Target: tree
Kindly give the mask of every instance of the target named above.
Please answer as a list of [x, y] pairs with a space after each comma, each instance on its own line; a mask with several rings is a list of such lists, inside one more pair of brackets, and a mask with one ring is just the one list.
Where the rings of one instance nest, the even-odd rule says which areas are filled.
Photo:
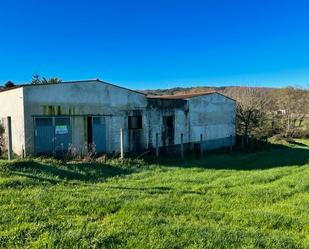
[[237, 101], [236, 114], [236, 123], [237, 131], [238, 135], [242, 136], [242, 145], [244, 142], [248, 143], [249, 137], [252, 136], [260, 137], [265, 135], [262, 132], [266, 118], [266, 107], [269, 101], [267, 93], [263, 89], [249, 88], [244, 88], [240, 89], [236, 87], [229, 91], [228, 95], [233, 98]]
[[32, 84], [36, 85], [37, 84], [42, 84], [41, 79], [40, 81], [40, 76], [38, 74], [34, 74], [32, 78], [31, 83]]
[[38, 74], [34, 74], [32, 79], [31, 84], [54, 84], [61, 83], [62, 81], [62, 80], [56, 77], [53, 77], [48, 79], [47, 80], [44, 76], [41, 80], [40, 77]]
[[293, 137], [294, 135], [303, 125], [305, 118], [309, 111], [309, 93], [307, 90], [292, 88], [294, 87], [289, 87], [278, 90], [276, 98], [277, 102], [277, 107], [280, 112], [282, 127], [281, 126], [282, 132], [286, 137]]
[[43, 83], [41, 84], [54, 84], [61, 83], [62, 81], [61, 79], [54, 77], [47, 79], [44, 77], [43, 77], [41, 82]]
[[56, 77], [53, 77], [49, 79], [48, 82], [48, 83], [53, 84], [61, 83], [62, 81], [62, 80]]
[[15, 86], [15, 84], [11, 81], [7, 81], [4, 86], [5, 89], [11, 88]]

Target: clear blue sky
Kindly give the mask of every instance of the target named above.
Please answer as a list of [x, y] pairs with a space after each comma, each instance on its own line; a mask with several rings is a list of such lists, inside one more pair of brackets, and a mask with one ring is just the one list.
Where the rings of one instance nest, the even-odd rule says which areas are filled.
[[75, 80], [93, 78], [98, 78], [135, 89], [201, 85], [227, 85], [280, 86], [292, 85], [309, 86], [309, 1], [243, 0], [166, 1], [160, 0], [143, 1], [97, 0], [2, 0], [0, 6], [0, 85], [10, 79], [16, 83], [29, 82], [34, 73], [49, 77], [56, 76], [66, 80]]

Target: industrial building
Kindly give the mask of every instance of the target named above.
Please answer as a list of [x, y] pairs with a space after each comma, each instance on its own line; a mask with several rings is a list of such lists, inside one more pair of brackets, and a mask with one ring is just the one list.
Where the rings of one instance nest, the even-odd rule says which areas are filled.
[[217, 92], [174, 96], [148, 96], [142, 93], [98, 80], [64, 82], [56, 84], [21, 85], [5, 90], [0, 91], [0, 121], [10, 116], [12, 124], [12, 145], [14, 153], [21, 155], [35, 155], [56, 154], [65, 151], [75, 150], [84, 153], [90, 147], [98, 153], [118, 153], [120, 149], [120, 129], [123, 129], [123, 144], [124, 152], [140, 153], [153, 150], [157, 144], [162, 149], [179, 145], [182, 138], [188, 149], [194, 149], [200, 142], [202, 135], [204, 151], [234, 145], [235, 136], [236, 102], [232, 99]]

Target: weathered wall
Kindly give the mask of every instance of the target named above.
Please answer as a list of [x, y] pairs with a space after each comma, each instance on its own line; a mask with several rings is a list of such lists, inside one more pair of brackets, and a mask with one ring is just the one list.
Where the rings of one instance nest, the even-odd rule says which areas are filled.
[[174, 144], [180, 144], [181, 137], [181, 133], [185, 134], [184, 135], [184, 143], [187, 143], [189, 138], [188, 133], [189, 135], [188, 116], [188, 105], [186, 100], [172, 100], [160, 99], [154, 98], [154, 99], [148, 98], [148, 107], [147, 111], [148, 121], [148, 126], [150, 127], [148, 135], [149, 139], [149, 148], [155, 148], [156, 144], [156, 133], [158, 133], [158, 139], [160, 148], [164, 145], [164, 140], [165, 140], [164, 136], [163, 127], [163, 116], [174, 116], [174, 133], [173, 138]]
[[[142, 94], [106, 83], [97, 81], [91, 81], [35, 86], [28, 86], [0, 93], [0, 117], [12, 116], [13, 148], [15, 153], [22, 154], [22, 148], [26, 149], [26, 154], [33, 154], [35, 137], [34, 130], [34, 117], [43, 116], [71, 116], [72, 140], [73, 147], [84, 148], [87, 141], [87, 116], [104, 116], [106, 127], [106, 149], [108, 153], [119, 152], [120, 148], [120, 128], [124, 128], [124, 142], [125, 152], [131, 151], [136, 148], [143, 150], [156, 147], [156, 133], [159, 133], [159, 146], [166, 144], [166, 140], [163, 122], [165, 116], [170, 116], [174, 117], [173, 144], [180, 144], [181, 133], [184, 133], [184, 143], [199, 143], [201, 133], [204, 137], [206, 149], [228, 146], [235, 141], [230, 138], [235, 136], [235, 112], [236, 105], [234, 101], [219, 94], [212, 94], [190, 98], [189, 100], [176, 99], [172, 100], [147, 98]], [[133, 130], [128, 130], [128, 116], [141, 115], [143, 129]]]
[[236, 102], [226, 97], [216, 93], [207, 95], [195, 97], [189, 99], [190, 127], [190, 138], [189, 138], [191, 142], [200, 142], [200, 134], [203, 134], [203, 137], [206, 142], [205, 143], [206, 149], [213, 149], [224, 146], [230, 146], [231, 143], [234, 143], [235, 130], [236, 112]]
[[[120, 148], [119, 139], [120, 141], [120, 128], [124, 128], [127, 137], [128, 131], [128, 111], [133, 110], [140, 110], [143, 116], [147, 103], [146, 97], [144, 95], [119, 87], [101, 82], [96, 82], [91, 81], [87, 82], [65, 83], [52, 85], [32, 86], [28, 86], [24, 87], [25, 108], [25, 120], [27, 148], [28, 153], [34, 153], [34, 116], [50, 115], [48, 116], [66, 115], [71, 116], [72, 132], [72, 139], [73, 145], [79, 147], [84, 146], [87, 136], [86, 123], [85, 125], [86, 116], [106, 115], [106, 127], [107, 153], [119, 152]], [[148, 128], [145, 124], [143, 134], [145, 143], [147, 143], [147, 138]], [[128, 142], [128, 138], [125, 136], [125, 151], [129, 151]]]
[[25, 147], [25, 140], [24, 136], [25, 132], [24, 127], [24, 109], [23, 100], [24, 102], [23, 93], [23, 88], [13, 89], [8, 91], [0, 92], [0, 119], [6, 124], [5, 120], [7, 116], [11, 116], [12, 128], [12, 138], [13, 152], [17, 154], [21, 155], [24, 147]]

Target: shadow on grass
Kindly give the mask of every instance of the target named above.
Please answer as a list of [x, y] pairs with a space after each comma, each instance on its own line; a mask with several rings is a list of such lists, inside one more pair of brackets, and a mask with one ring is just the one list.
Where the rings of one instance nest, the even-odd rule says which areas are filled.
[[65, 181], [71, 181], [96, 182], [100, 182], [112, 177], [130, 174], [135, 171], [132, 169], [125, 169], [113, 166], [107, 164], [85, 163], [54, 164], [47, 163], [31, 160], [29, 161], [18, 161], [11, 163], [7, 164], [5, 170], [7, 174], [27, 177], [32, 179], [35, 181], [39, 181], [48, 182], [52, 184], [56, 184]]
[[[205, 153], [204, 157], [201, 161], [198, 155], [187, 155], [183, 161], [179, 160], [179, 156], [169, 157], [163, 157], [156, 161], [153, 157], [145, 159], [145, 165], [126, 166], [119, 163], [119, 165], [113, 165], [98, 163], [72, 163], [62, 164], [57, 161], [32, 160], [26, 161], [15, 161], [1, 166], [0, 171], [6, 174], [26, 177], [36, 182], [43, 182], [53, 184], [69, 181], [73, 182], [100, 182], [112, 177], [128, 175], [138, 171], [139, 166], [146, 169], [149, 164], [167, 167], [197, 168], [214, 169], [254, 170], [259, 169], [268, 169], [277, 167], [294, 166], [301, 166], [309, 163], [309, 147], [299, 145], [292, 147], [280, 145], [269, 145], [268, 149], [253, 153], [235, 152], [217, 152]], [[149, 191], [162, 191], [160, 192], [170, 191], [169, 189], [161, 188], [145, 190]]]
[[[151, 195], [154, 194], [166, 194], [171, 192], [175, 190], [174, 188], [164, 186], [152, 187], [135, 187], [117, 186], [108, 186], [104, 188], [123, 190], [127, 190], [131, 191], [144, 192]], [[205, 193], [206, 192], [198, 191], [184, 190], [186, 191], [177, 191], [178, 193], [187, 194], [204, 195]]]
[[298, 144], [294, 147], [292, 147], [281, 145], [270, 145], [266, 149], [255, 152], [246, 153], [242, 152], [217, 152], [213, 152], [205, 153], [202, 160], [199, 159], [197, 155], [187, 155], [183, 161], [179, 160], [179, 157], [171, 157], [157, 160], [158, 164], [168, 167], [186, 167], [184, 168], [196, 167], [212, 169], [226, 169], [245, 170], [268, 169], [278, 167], [293, 166], [301, 166], [309, 163], [309, 150], [308, 146], [302, 144]]

